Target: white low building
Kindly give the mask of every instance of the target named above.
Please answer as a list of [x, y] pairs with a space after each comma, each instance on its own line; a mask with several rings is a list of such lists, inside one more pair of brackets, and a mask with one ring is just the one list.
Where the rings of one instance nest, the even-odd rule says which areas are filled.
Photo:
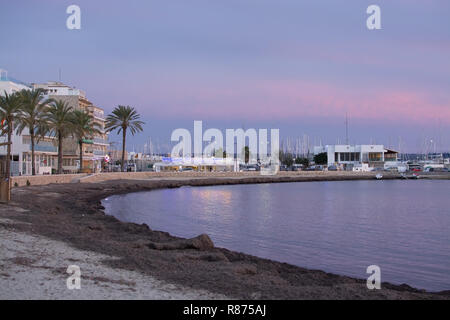
[[327, 153], [327, 162], [328, 166], [336, 166], [345, 170], [368, 171], [376, 167], [385, 168], [386, 163], [395, 162], [397, 161], [397, 152], [386, 148], [382, 145], [328, 145], [324, 146], [320, 146], [314, 147], [314, 154]]
[[231, 158], [220, 158], [208, 157], [202, 158], [198, 157], [180, 158], [163, 157], [161, 162], [156, 163], [153, 165], [154, 171], [158, 172], [165, 171], [178, 171], [189, 170], [198, 171], [213, 172], [235, 171], [236, 160]]

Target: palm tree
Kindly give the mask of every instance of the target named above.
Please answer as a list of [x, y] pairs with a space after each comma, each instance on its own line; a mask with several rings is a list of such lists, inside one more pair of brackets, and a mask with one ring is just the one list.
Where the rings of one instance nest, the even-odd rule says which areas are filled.
[[82, 172], [83, 166], [82, 168], [83, 162], [83, 145], [84, 141], [83, 140], [87, 137], [91, 137], [95, 134], [101, 134], [100, 127], [97, 123], [93, 122], [93, 117], [86, 112], [81, 110], [75, 110], [72, 114], [72, 132], [79, 146], [80, 156], [79, 154], [80, 168], [80, 172]]
[[35, 162], [35, 145], [41, 137], [45, 136], [45, 130], [46, 126], [45, 124], [46, 106], [49, 100], [43, 100], [44, 89], [25, 90], [25, 89], [19, 92], [22, 100], [22, 105], [18, 119], [18, 134], [22, 133], [25, 128], [28, 128], [31, 140], [32, 175], [36, 175]]
[[73, 121], [72, 123], [73, 115], [73, 108], [68, 105], [68, 103], [61, 100], [57, 101], [53, 100], [47, 110], [47, 115], [45, 116], [46, 124], [48, 127], [48, 131], [58, 139], [58, 168], [57, 170], [58, 174], [62, 174], [63, 148], [63, 139], [67, 137], [70, 133], [73, 126]]
[[1, 127], [1, 131], [2, 135], [7, 133], [7, 147], [6, 172], [6, 178], [9, 182], [10, 174], [11, 149], [12, 139], [12, 135], [14, 127], [14, 122], [17, 118], [17, 115], [22, 105], [21, 97], [18, 93], [14, 93], [10, 95], [5, 91], [4, 96], [0, 96], [0, 111]]
[[142, 125], [145, 124], [144, 122], [139, 120], [140, 116], [134, 108], [129, 106], [124, 106], [120, 105], [114, 109], [111, 114], [107, 116], [106, 121], [106, 130], [111, 131], [118, 129], [117, 135], [122, 132], [122, 155], [121, 170], [123, 173], [125, 164], [125, 159], [126, 139], [127, 129], [130, 129], [131, 134], [133, 135], [138, 132], [143, 131]]

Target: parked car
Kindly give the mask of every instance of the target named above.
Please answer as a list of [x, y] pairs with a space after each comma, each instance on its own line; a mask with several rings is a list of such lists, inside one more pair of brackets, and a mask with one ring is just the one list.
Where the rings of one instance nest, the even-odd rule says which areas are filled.
[[329, 166], [328, 167], [328, 171], [337, 171], [337, 167], [333, 165]]
[[428, 172], [449, 172], [449, 169], [447, 168], [436, 168], [428, 167], [423, 171]]

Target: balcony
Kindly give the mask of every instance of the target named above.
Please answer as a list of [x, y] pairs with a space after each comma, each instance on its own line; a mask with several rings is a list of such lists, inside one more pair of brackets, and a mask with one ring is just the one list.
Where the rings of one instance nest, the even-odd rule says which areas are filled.
[[98, 150], [94, 150], [93, 153], [95, 156], [104, 156], [106, 155], [106, 151]]
[[105, 121], [104, 114], [99, 112], [94, 111], [93, 114], [93, 116], [97, 119], [102, 120], [100, 121]]
[[[34, 150], [40, 152], [54, 152], [54, 153], [58, 152], [58, 148], [52, 144], [40, 143], [35, 145]], [[29, 149], [31, 152], [31, 146], [30, 144]]]

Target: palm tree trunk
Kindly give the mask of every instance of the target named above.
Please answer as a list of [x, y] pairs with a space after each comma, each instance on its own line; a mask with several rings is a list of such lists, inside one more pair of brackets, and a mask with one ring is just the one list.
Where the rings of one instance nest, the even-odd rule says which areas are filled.
[[9, 182], [10, 177], [11, 169], [10, 171], [11, 163], [11, 155], [12, 131], [12, 121], [8, 121], [8, 140], [7, 151], [6, 168], [6, 178]]
[[35, 141], [34, 130], [32, 129], [30, 130], [31, 142], [31, 150], [32, 168], [32, 174], [33, 176], [36, 175], [35, 162]]
[[126, 141], [126, 128], [125, 128], [121, 131], [123, 131], [123, 135], [122, 150], [122, 158], [121, 167], [121, 171], [124, 172], [125, 162], [125, 157]]
[[79, 140], [79, 145], [80, 153], [79, 157], [80, 165], [80, 173], [82, 173], [83, 167], [83, 154], [82, 150], [83, 144], [82, 140]]
[[63, 173], [62, 170], [63, 152], [62, 149], [62, 136], [60, 130], [58, 133], [58, 174], [62, 174]]

